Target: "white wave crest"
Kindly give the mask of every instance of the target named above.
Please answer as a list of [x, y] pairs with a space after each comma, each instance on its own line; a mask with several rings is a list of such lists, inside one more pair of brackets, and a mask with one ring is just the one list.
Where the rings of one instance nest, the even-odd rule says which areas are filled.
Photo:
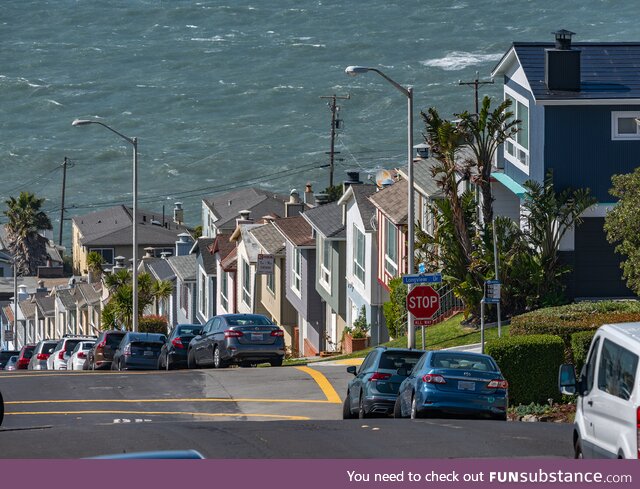
[[53, 105], [60, 106], [64, 105], [52, 99], [46, 99], [46, 101]]
[[501, 53], [492, 54], [470, 53], [468, 52], [454, 51], [441, 58], [420, 61], [421, 65], [440, 68], [446, 71], [454, 71], [461, 70], [467, 67], [481, 64], [490, 61], [497, 61], [501, 59], [502, 55]]

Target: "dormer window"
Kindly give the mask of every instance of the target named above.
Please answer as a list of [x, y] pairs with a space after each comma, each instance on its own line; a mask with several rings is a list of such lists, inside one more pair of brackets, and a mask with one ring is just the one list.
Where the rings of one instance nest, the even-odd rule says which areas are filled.
[[510, 111], [514, 114], [513, 118], [519, 120], [518, 131], [513, 138], [509, 138], [504, 142], [505, 154], [505, 159], [509, 161], [522, 170], [528, 173], [529, 163], [529, 109], [527, 100], [523, 97], [511, 90], [505, 87], [505, 99], [511, 101]]
[[612, 140], [640, 140], [640, 125], [638, 121], [640, 120], [640, 111], [614, 111], [612, 114]]

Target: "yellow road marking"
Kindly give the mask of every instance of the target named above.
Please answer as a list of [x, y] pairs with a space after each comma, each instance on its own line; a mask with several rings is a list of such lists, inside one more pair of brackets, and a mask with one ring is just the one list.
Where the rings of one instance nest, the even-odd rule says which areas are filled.
[[340, 365], [345, 365], [349, 366], [353, 365], [354, 366], [358, 366], [363, 362], [364, 358], [350, 358], [346, 359], [343, 359], [334, 361], [333, 363]]
[[275, 415], [271, 414], [226, 413], [209, 413], [187, 412], [171, 411], [167, 412], [157, 411], [122, 411], [100, 410], [94, 411], [47, 411], [25, 412], [15, 412], [5, 413], [5, 415], [66, 415], [89, 414], [119, 414], [142, 415], [185, 415], [194, 416], [217, 417], [247, 417], [274, 418], [292, 420], [309, 420], [310, 418], [303, 416]]
[[304, 366], [295, 367], [295, 368], [304, 372], [311, 376], [316, 382], [327, 398], [327, 402], [341, 404], [342, 400], [326, 377], [320, 372], [314, 369]]
[[16, 401], [6, 401], [4, 405], [36, 404], [77, 403], [161, 403], [184, 402], [251, 402], [274, 403], [331, 403], [334, 401], [326, 400], [311, 400], [289, 399], [276, 399], [228, 398], [174, 398], [172, 399], [135, 399], [131, 400], [127, 399], [104, 399], [84, 400], [80, 399], [70, 400], [38, 400]]

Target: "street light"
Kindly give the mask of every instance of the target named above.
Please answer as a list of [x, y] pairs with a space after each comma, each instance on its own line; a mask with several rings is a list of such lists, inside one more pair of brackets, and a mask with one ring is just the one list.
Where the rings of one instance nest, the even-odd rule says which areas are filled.
[[[376, 68], [359, 66], [349, 66], [344, 70], [347, 75], [354, 76], [369, 72], [375, 72], [386, 80], [408, 98], [408, 134], [407, 138], [408, 142], [407, 148], [408, 176], [408, 244], [407, 248], [408, 256], [407, 262], [408, 262], [407, 272], [411, 275], [414, 271], [414, 243], [415, 239], [414, 220], [415, 213], [414, 204], [414, 186], [413, 163], [413, 87], [405, 87], [401, 85]], [[415, 331], [413, 319], [413, 315], [408, 314], [408, 348], [415, 348]]]
[[133, 264], [132, 269], [132, 291], [133, 295], [132, 328], [134, 332], [138, 332], [138, 281], [137, 262], [138, 252], [137, 229], [137, 208], [138, 192], [137, 171], [138, 161], [137, 138], [128, 137], [112, 128], [106, 124], [95, 120], [77, 119], [72, 122], [72, 126], [79, 126], [93, 124], [98, 124], [121, 137], [133, 146], [133, 192], [132, 225], [132, 245], [133, 249], [132, 260]]

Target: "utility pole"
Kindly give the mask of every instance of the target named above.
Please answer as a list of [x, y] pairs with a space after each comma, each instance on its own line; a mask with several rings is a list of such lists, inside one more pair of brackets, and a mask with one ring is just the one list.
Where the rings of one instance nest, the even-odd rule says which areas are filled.
[[59, 245], [62, 246], [63, 229], [64, 221], [65, 199], [66, 178], [66, 174], [68, 159], [65, 155], [63, 165], [63, 169], [62, 192], [61, 201], [60, 222], [59, 237]]
[[476, 76], [474, 81], [468, 82], [464, 82], [459, 79], [459, 85], [465, 85], [474, 87], [475, 102], [475, 114], [479, 114], [479, 97], [478, 90], [479, 86], [483, 85], [492, 84], [494, 83], [493, 79], [491, 80], [485, 80], [483, 81], [479, 80], [479, 74], [476, 70]]
[[340, 154], [335, 152], [335, 143], [336, 129], [339, 129], [341, 120], [336, 117], [337, 112], [340, 110], [336, 103], [337, 99], [346, 100], [350, 99], [350, 95], [344, 96], [338, 96], [334, 94], [330, 96], [321, 96], [320, 99], [330, 99], [328, 105], [331, 111], [331, 131], [330, 136], [331, 136], [329, 156], [329, 187], [333, 186], [335, 154]]

